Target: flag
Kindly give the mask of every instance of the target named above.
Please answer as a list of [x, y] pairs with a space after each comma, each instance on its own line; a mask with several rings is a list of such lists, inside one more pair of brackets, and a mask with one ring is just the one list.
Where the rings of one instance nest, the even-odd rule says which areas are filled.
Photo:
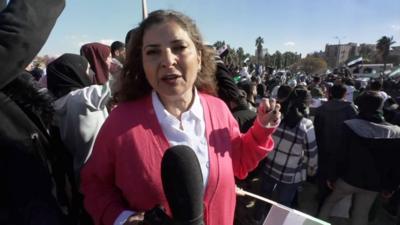
[[296, 210], [289, 208], [271, 200], [236, 187], [236, 191], [237, 195], [244, 196], [248, 196], [262, 201], [268, 203], [272, 205], [270, 210], [266, 218], [263, 223], [263, 225], [330, 225], [330, 224], [321, 220]]
[[272, 205], [272, 206], [266, 218], [263, 223], [263, 225], [330, 225], [330, 224], [321, 220], [296, 210], [286, 207], [282, 205], [276, 204], [277, 205]]
[[364, 58], [360, 57], [356, 59], [352, 61], [351, 61], [348, 63], [347, 64], [348, 67], [354, 67], [358, 65], [363, 63], [363, 59]]

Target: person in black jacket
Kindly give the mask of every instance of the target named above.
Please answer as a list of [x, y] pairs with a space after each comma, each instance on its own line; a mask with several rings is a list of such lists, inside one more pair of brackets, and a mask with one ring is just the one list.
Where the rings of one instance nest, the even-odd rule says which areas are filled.
[[345, 121], [343, 125], [341, 143], [334, 156], [331, 160], [335, 162], [336, 166], [328, 171], [328, 186], [333, 187], [333, 192], [326, 199], [320, 211], [319, 218], [327, 220], [333, 206], [347, 195], [353, 194], [354, 198], [351, 216], [351, 225], [364, 225], [368, 224], [368, 214], [375, 199], [380, 192], [386, 193], [391, 192], [399, 185], [400, 179], [399, 180], [400, 169], [397, 161], [400, 156], [400, 152], [398, 148], [400, 144], [400, 127], [386, 122], [383, 117], [382, 106], [383, 108], [383, 100], [379, 93], [372, 91], [367, 91], [355, 100], [360, 112], [357, 118]]
[[330, 194], [331, 190], [327, 185], [327, 171], [332, 167], [334, 167], [332, 159], [338, 150], [338, 144], [341, 137], [342, 137], [341, 132], [342, 123], [346, 120], [352, 119], [356, 117], [357, 113], [356, 107], [351, 102], [347, 102], [344, 100], [346, 95], [346, 87], [342, 84], [336, 84], [329, 89], [330, 100], [316, 109], [314, 121], [315, 131], [319, 157], [318, 164], [317, 180], [318, 184], [318, 195], [319, 207], [321, 206], [326, 197]]
[[0, 146], [0, 178], [3, 182], [0, 186], [0, 224], [21, 225], [31, 224], [52, 225], [63, 224], [68, 221], [65, 213], [66, 208], [61, 207], [67, 202], [62, 197], [62, 190], [53, 185], [58, 182], [54, 175], [60, 171], [54, 166], [55, 156], [48, 130], [51, 119], [52, 110], [50, 104], [51, 100], [34, 85], [32, 76], [23, 72], [24, 68], [31, 62], [45, 42], [58, 17], [65, 6], [65, 0], [10, 0], [7, 6], [0, 13]]

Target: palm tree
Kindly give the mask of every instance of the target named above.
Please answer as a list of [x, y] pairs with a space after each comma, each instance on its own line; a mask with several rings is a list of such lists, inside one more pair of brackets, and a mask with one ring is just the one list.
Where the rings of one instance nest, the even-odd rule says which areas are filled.
[[378, 51], [378, 53], [382, 60], [384, 64], [384, 72], [386, 69], [386, 65], [390, 50], [391, 45], [395, 43], [395, 41], [393, 41], [393, 36], [389, 38], [390, 37], [384, 36], [377, 41], [377, 45], [376, 47]]
[[259, 36], [256, 40], [256, 41], [255, 45], [257, 49], [256, 52], [257, 62], [259, 65], [262, 58], [263, 45], [264, 41], [262, 37]]
[[230, 48], [229, 44], [227, 47], [228, 47], [228, 54], [226, 56], [226, 60], [227, 64], [234, 67], [239, 66], [239, 58], [237, 54], [235, 49], [234, 48]]
[[372, 60], [374, 57], [374, 49], [365, 44], [361, 44], [360, 47], [359, 51], [359, 55], [363, 58], [363, 60], [368, 62]]

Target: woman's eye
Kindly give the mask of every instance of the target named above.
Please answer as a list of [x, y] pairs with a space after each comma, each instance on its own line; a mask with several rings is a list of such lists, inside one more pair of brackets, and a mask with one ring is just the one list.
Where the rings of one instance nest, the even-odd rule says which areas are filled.
[[179, 45], [181, 46], [177, 46], [173, 47], [173, 50], [176, 51], [182, 51], [188, 47], [184, 45]]
[[146, 55], [154, 55], [159, 53], [159, 50], [155, 49], [150, 49], [152, 50], [147, 50], [146, 53]]

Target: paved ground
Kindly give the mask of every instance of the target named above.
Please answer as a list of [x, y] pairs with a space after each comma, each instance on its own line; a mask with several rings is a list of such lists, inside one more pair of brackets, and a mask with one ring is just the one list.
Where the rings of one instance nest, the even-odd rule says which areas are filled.
[[[310, 215], [315, 216], [317, 212], [317, 202], [315, 196], [317, 192], [317, 187], [310, 183], [305, 183], [302, 189], [299, 193], [298, 198], [298, 206], [297, 210], [304, 212]], [[255, 200], [249, 197], [237, 197], [238, 206], [236, 212], [235, 221], [235, 225], [257, 225], [253, 219], [254, 207]], [[376, 213], [375, 218], [367, 225], [396, 225], [395, 221], [396, 218], [387, 213], [382, 207], [382, 203], [383, 202], [379, 201], [376, 208]], [[333, 225], [350, 225], [349, 220], [344, 218], [332, 218], [329, 222]], [[258, 179], [254, 178], [250, 184], [243, 186], [243, 188], [251, 192], [257, 192]]]

